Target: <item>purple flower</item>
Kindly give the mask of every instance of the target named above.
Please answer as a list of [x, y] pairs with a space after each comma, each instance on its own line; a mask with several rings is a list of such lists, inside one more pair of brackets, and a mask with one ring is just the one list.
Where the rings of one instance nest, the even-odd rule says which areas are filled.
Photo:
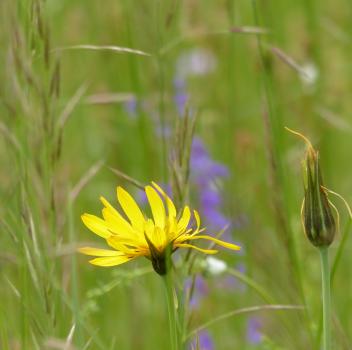
[[261, 334], [262, 322], [257, 318], [253, 317], [249, 319], [247, 325], [247, 339], [249, 343], [254, 344], [259, 344], [262, 340], [262, 332]]
[[205, 218], [205, 221], [209, 230], [219, 231], [230, 225], [231, 222], [218, 210], [220, 209], [215, 207], [215, 208], [204, 206], [202, 206], [202, 213]]
[[181, 117], [185, 115], [187, 100], [188, 102], [188, 95], [186, 92], [182, 91], [177, 91], [174, 97], [174, 101], [176, 105], [179, 116], [181, 116]]
[[228, 176], [228, 171], [227, 167], [219, 163], [213, 161], [210, 156], [204, 145], [203, 141], [199, 138], [195, 137], [192, 142], [191, 157], [191, 168], [193, 172], [193, 175], [197, 183], [202, 184], [210, 184], [212, 180], [214, 180], [219, 177], [224, 177]]
[[191, 152], [191, 177], [198, 187], [200, 195], [200, 205], [201, 211], [205, 219], [206, 225], [209, 229], [218, 231], [230, 225], [231, 221], [223, 215], [221, 211], [222, 201], [221, 195], [215, 183], [220, 179], [228, 175], [228, 171], [227, 167], [212, 160], [204, 144], [200, 138], [197, 137], [193, 140]]
[[205, 157], [208, 158], [209, 156], [209, 154], [205, 147], [204, 143], [203, 142], [199, 137], [195, 137], [193, 140], [192, 147], [192, 153], [195, 158], [201, 157]]
[[210, 172], [213, 177], [226, 177], [229, 175], [228, 168], [220, 163], [213, 162], [212, 161], [210, 169], [212, 171]]
[[206, 188], [201, 192], [200, 197], [200, 201], [204, 207], [208, 207], [210, 208], [219, 206], [221, 203], [221, 198], [220, 194], [216, 189], [210, 188]]
[[186, 90], [186, 81], [183, 79], [175, 79], [174, 82], [175, 91], [174, 100], [179, 116], [182, 117], [185, 115], [186, 107], [186, 105], [189, 99], [189, 96]]
[[[204, 350], [213, 350], [215, 349], [214, 342], [211, 336], [208, 331], [204, 330], [203, 330], [198, 333], [197, 337], [194, 338], [190, 344], [189, 349], [191, 350], [195, 349]], [[197, 347], [198, 344], [198, 349]], [[198, 339], [198, 343], [197, 341]]]
[[191, 153], [191, 167], [194, 173], [194, 177], [206, 176], [207, 174], [203, 172], [205, 170], [203, 169], [208, 169], [211, 165], [212, 162], [203, 142], [199, 137], [195, 137], [193, 140], [192, 144]]

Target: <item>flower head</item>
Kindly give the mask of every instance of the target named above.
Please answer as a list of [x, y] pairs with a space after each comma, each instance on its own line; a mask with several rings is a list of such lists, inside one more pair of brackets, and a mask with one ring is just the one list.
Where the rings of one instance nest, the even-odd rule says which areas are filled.
[[241, 248], [234, 244], [228, 243], [207, 235], [199, 234], [205, 230], [200, 228], [200, 218], [197, 211], [193, 210], [194, 225], [191, 224], [192, 213], [189, 207], [185, 205], [179, 217], [174, 204], [170, 198], [155, 182], [145, 187], [145, 191], [151, 210], [153, 218], [148, 218], [144, 215], [131, 195], [121, 187], [117, 187], [117, 198], [125, 217], [118, 211], [104, 198], [100, 198], [104, 206], [102, 212], [103, 218], [88, 214], [82, 214], [82, 221], [91, 231], [105, 239], [107, 243], [112, 249], [101, 249], [89, 247], [79, 248], [80, 253], [96, 257], [89, 263], [100, 266], [114, 266], [122, 264], [138, 257], [143, 256], [151, 260], [154, 270], [161, 275], [166, 274], [168, 266], [167, 262], [168, 254], [172, 253], [179, 248], [191, 248], [207, 254], [214, 254], [218, 251], [214, 249], [203, 249], [189, 243], [195, 240], [202, 239], [211, 241], [218, 245], [237, 251]]
[[304, 135], [286, 128], [289, 131], [300, 137], [306, 142], [307, 146], [306, 156], [303, 164], [304, 186], [304, 198], [301, 210], [302, 222], [305, 233], [309, 240], [314, 246], [321, 247], [327, 247], [333, 242], [337, 228], [333, 212], [334, 207], [328, 198], [327, 190], [324, 186], [319, 161], [319, 154], [313, 147], [311, 143]]
[[306, 235], [313, 245], [318, 246], [328, 246], [333, 242], [336, 231], [336, 225], [331, 204], [328, 198], [326, 189], [324, 187], [321, 172], [319, 165], [319, 154], [313, 149], [308, 149], [305, 164], [305, 190], [304, 201], [302, 209], [303, 220], [303, 224]]

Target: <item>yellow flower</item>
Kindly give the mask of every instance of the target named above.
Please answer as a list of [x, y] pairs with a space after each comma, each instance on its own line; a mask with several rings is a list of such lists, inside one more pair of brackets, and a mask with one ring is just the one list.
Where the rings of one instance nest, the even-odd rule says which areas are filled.
[[149, 202], [153, 218], [146, 218], [131, 195], [121, 187], [117, 187], [117, 199], [128, 221], [104, 198], [100, 198], [104, 206], [102, 211], [103, 219], [90, 214], [83, 214], [81, 218], [83, 222], [91, 231], [105, 239], [107, 243], [113, 250], [85, 247], [78, 249], [81, 253], [97, 257], [89, 261], [91, 264], [101, 266], [114, 266], [119, 265], [141, 256], [150, 259], [156, 272], [162, 275], [167, 272], [165, 260], [167, 248], [172, 252], [179, 248], [192, 248], [207, 254], [215, 254], [218, 250], [210, 249], [203, 249], [189, 243], [194, 240], [202, 239], [211, 241], [221, 246], [237, 251], [241, 248], [234, 244], [228, 243], [207, 235], [201, 235], [200, 220], [198, 212], [194, 209], [193, 214], [196, 226], [192, 228], [190, 224], [191, 218], [191, 211], [189, 207], [185, 206], [179, 219], [174, 203], [169, 197], [155, 182], [145, 187], [145, 192]]

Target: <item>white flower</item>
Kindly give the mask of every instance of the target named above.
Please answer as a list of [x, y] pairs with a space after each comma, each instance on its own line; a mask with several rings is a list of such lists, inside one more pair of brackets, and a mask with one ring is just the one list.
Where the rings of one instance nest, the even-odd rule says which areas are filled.
[[300, 77], [302, 82], [306, 88], [312, 88], [316, 83], [319, 77], [319, 72], [317, 67], [314, 63], [310, 62], [307, 63], [301, 67], [301, 72]]
[[185, 79], [189, 76], [198, 76], [207, 74], [215, 70], [216, 66], [216, 59], [213, 53], [205, 49], [201, 49], [197, 49], [189, 50], [180, 55], [177, 61], [176, 68], [176, 75], [178, 79]]
[[208, 256], [206, 259], [206, 269], [209, 273], [213, 275], [217, 275], [221, 274], [226, 271], [227, 267], [227, 265], [224, 261], [211, 256]]

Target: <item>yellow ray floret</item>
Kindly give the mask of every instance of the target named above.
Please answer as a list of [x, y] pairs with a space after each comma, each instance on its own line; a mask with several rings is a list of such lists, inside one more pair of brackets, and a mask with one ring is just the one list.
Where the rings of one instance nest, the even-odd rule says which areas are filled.
[[89, 261], [94, 265], [103, 266], [114, 266], [122, 264], [140, 256], [146, 257], [152, 261], [155, 270], [160, 274], [166, 273], [163, 264], [167, 248], [172, 252], [179, 248], [190, 248], [208, 254], [215, 254], [218, 250], [201, 248], [189, 243], [199, 239], [210, 241], [217, 245], [233, 250], [240, 250], [239, 246], [219, 240], [211, 236], [199, 234], [205, 230], [201, 228], [200, 217], [197, 211], [193, 210], [193, 221], [190, 208], [186, 205], [181, 211], [181, 216], [177, 217], [176, 207], [168, 195], [154, 182], [144, 188], [151, 210], [152, 218], [146, 217], [130, 194], [121, 187], [117, 187], [117, 199], [122, 209], [123, 215], [118, 211], [104, 198], [100, 198], [104, 206], [102, 212], [103, 218], [88, 214], [82, 214], [82, 221], [92, 232], [105, 239], [107, 244], [114, 250], [85, 247], [78, 249], [82, 254], [97, 257]]

